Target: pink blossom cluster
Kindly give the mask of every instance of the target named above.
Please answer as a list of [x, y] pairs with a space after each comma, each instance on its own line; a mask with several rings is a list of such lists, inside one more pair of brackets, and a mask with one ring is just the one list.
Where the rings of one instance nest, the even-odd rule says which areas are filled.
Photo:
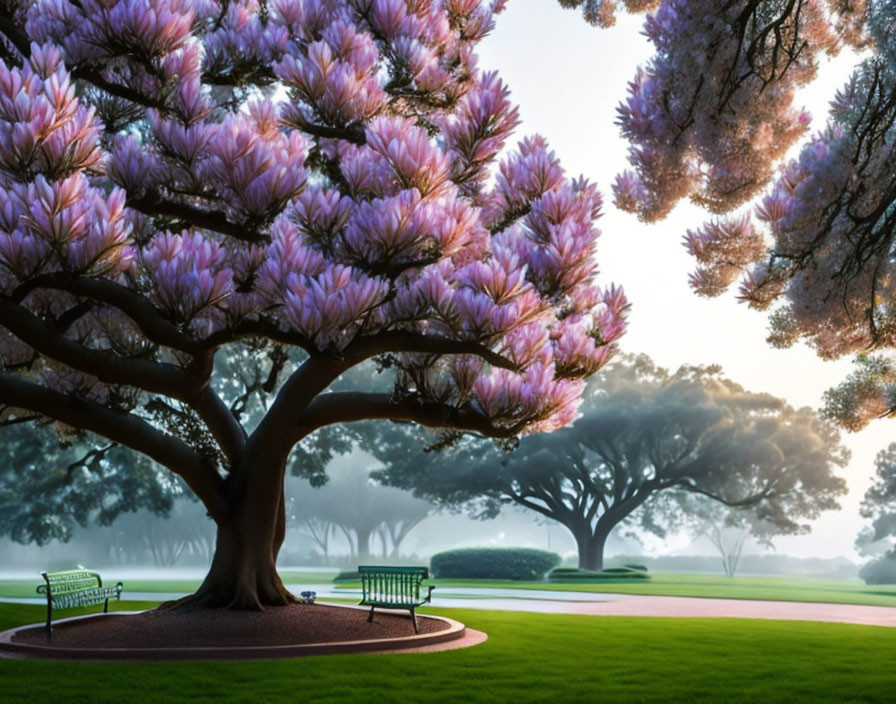
[[854, 370], [843, 382], [825, 393], [824, 414], [849, 430], [856, 431], [860, 430], [872, 420], [886, 416], [892, 416], [896, 410], [896, 368], [890, 355], [860, 356], [856, 361]]
[[201, 182], [214, 189], [235, 221], [257, 220], [268, 221], [281, 212], [290, 201], [304, 189], [307, 173], [303, 167], [306, 154], [307, 140], [298, 132], [285, 133], [279, 130], [276, 111], [272, 103], [266, 101], [248, 105], [248, 114], [230, 115], [209, 131], [206, 155], [199, 170]]
[[[206, 71], [224, 76], [235, 73], [246, 73], [258, 78], [263, 75], [258, 70], [258, 66], [269, 66], [283, 56], [289, 37], [289, 30], [280, 22], [263, 22], [259, 15], [260, 3], [256, 0], [239, 0], [220, 5], [216, 2], [205, 1], [199, 5], [205, 5], [208, 9], [197, 14], [215, 18], [214, 29], [205, 34], [203, 43]], [[282, 4], [274, 2], [272, 9], [275, 17], [279, 18], [278, 9]]]
[[[476, 411], [503, 434], [550, 430], [574, 419], [585, 379], [609, 360], [624, 329], [628, 305], [620, 288], [596, 284], [595, 248], [602, 197], [593, 183], [569, 179], [542, 137], [525, 138], [516, 150], [499, 158], [519, 119], [507, 87], [496, 74], [478, 71], [474, 46], [491, 28], [503, 2], [479, 0], [240, 0], [223, 4], [213, 0], [36, 0], [28, 10], [25, 30], [37, 44], [23, 69], [0, 67], [0, 258], [6, 291], [50, 270], [104, 278], [136, 296], [177, 331], [203, 345], [258, 334], [294, 342], [310, 353], [339, 358], [367, 343], [397, 367], [396, 392], [451, 409]], [[75, 320], [69, 331], [85, 344], [189, 364], [189, 355], [140, 338], [140, 322], [104, 303]], [[42, 303], [54, 316], [77, 304], [79, 297], [59, 294]], [[377, 341], [394, 339], [411, 347], [377, 348]], [[88, 87], [78, 99], [71, 81], [82, 81]], [[88, 105], [95, 102], [101, 122]]]
[[[510, 102], [509, 90], [496, 73], [487, 73], [482, 75], [476, 85], [462, 97], [454, 111], [446, 114], [438, 123], [452, 162], [452, 180], [460, 185], [464, 192], [474, 196], [479, 194], [488, 175], [487, 167], [501, 151], [508, 137], [519, 123], [518, 109]], [[477, 198], [476, 205], [482, 204]]]
[[81, 103], [61, 63], [60, 51], [34, 45], [30, 62], [19, 69], [0, 65], [0, 266], [0, 285], [6, 293], [27, 280], [44, 273], [63, 271], [98, 276], [114, 276], [131, 267], [135, 252], [129, 240], [130, 228], [124, 214], [125, 192], [117, 188], [107, 193], [90, 183], [88, 175], [100, 166], [101, 153], [97, 147], [98, 127], [92, 110]]
[[521, 376], [505, 370], [497, 370], [488, 376], [480, 376], [474, 384], [473, 395], [485, 414], [504, 423], [513, 424], [531, 419], [526, 432], [547, 432], [572, 423], [576, 419], [585, 383], [580, 379], [557, 378], [552, 365], [532, 364]]
[[122, 55], [127, 53], [154, 58], [160, 58], [180, 48], [190, 35], [193, 24], [197, 17], [196, 8], [210, 8], [210, 3], [187, 0], [124, 0], [117, 2], [105, 2], [101, 0], [82, 0], [77, 4], [61, 0], [38, 0], [30, 8], [26, 29], [30, 37], [37, 42], [52, 42], [64, 50], [67, 62], [74, 64]]
[[618, 107], [618, 121], [623, 134], [630, 142], [629, 159], [633, 169], [619, 174], [613, 188], [617, 205], [649, 222], [663, 218], [685, 196], [716, 213], [724, 213], [744, 203], [761, 190], [772, 176], [775, 163], [807, 129], [810, 116], [793, 105], [795, 90], [814, 78], [820, 54], [836, 52], [845, 41], [864, 42], [856, 28], [864, 14], [864, 3], [826, 2], [822, 0], [735, 2], [724, 4], [666, 0], [645, 21], [645, 33], [656, 48], [656, 54], [629, 84], [629, 98]]
[[[615, 25], [616, 19], [617, 3], [613, 0], [559, 0], [561, 6], [568, 8], [581, 8], [585, 20], [590, 24], [602, 27], [609, 27]], [[653, 9], [660, 4], [660, 0], [623, 0], [622, 4], [629, 13], [640, 13]]]
[[891, 253], [894, 222], [893, 208], [895, 180], [892, 171], [896, 134], [892, 126], [896, 111], [892, 103], [896, 79], [893, 68], [880, 59], [868, 59], [832, 102], [830, 123], [804, 145], [798, 156], [783, 167], [779, 177], [754, 208], [753, 216], [732, 219], [689, 234], [689, 243], [701, 266], [692, 281], [707, 294], [716, 295], [732, 281], [738, 270], [746, 268], [740, 296], [758, 310], [780, 303], [771, 316], [771, 342], [782, 347], [801, 339], [809, 342], [825, 358], [896, 345], [896, 314], [891, 303], [896, 292]]
[[321, 121], [343, 125], [369, 118], [376, 114], [386, 96], [380, 85], [378, 73], [380, 56], [375, 41], [370, 34], [358, 31], [357, 27], [347, 19], [330, 23], [321, 33], [322, 39], [308, 43], [306, 52], [288, 52], [274, 67], [277, 76], [293, 93], [296, 100], [285, 108], [283, 116], [288, 122], [300, 128], [306, 124]]
[[154, 296], [162, 308], [177, 322], [188, 322], [199, 312], [227, 297], [232, 292], [233, 274], [227, 263], [227, 250], [219, 244], [196, 233], [186, 232], [179, 234], [164, 232], [155, 236], [141, 251], [141, 259], [144, 269], [151, 279]]
[[692, 288], [701, 295], [710, 297], [718, 295], [725, 291], [742, 272], [744, 268], [761, 257], [765, 249], [762, 237], [754, 228], [749, 214], [706, 223], [703, 227], [695, 231], [688, 231], [685, 237], [685, 245], [689, 252], [700, 264], [698, 270], [691, 274], [690, 281]]

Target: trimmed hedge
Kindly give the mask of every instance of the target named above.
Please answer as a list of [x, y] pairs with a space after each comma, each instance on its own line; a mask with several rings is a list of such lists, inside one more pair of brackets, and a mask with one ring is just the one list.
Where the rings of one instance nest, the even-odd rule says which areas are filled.
[[556, 568], [548, 576], [548, 582], [584, 582], [649, 580], [650, 578], [645, 569], [637, 569], [642, 566], [633, 565], [624, 567], [606, 569], [599, 571], [593, 571], [574, 568]]
[[859, 572], [859, 576], [867, 585], [890, 584], [896, 584], [896, 559], [885, 557], [873, 560], [862, 567]]
[[431, 560], [431, 572], [433, 577], [440, 578], [502, 579], [512, 580], [542, 580], [548, 571], [560, 564], [562, 558], [556, 553], [536, 549], [522, 548], [472, 548], [446, 551], [434, 555]]
[[360, 580], [361, 578], [360, 574], [357, 570], [351, 571], [343, 571], [339, 573], [335, 576], [333, 580], [334, 582], [341, 581], [345, 581]]

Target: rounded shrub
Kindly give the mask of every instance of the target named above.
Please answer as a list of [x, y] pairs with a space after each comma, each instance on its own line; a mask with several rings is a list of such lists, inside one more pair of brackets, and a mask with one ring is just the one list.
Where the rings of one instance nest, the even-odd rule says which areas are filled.
[[433, 577], [442, 578], [504, 579], [508, 580], [541, 580], [548, 571], [560, 564], [562, 558], [556, 553], [536, 549], [522, 548], [470, 548], [452, 550], [439, 553], [432, 557], [430, 570]]
[[888, 557], [883, 557], [871, 561], [863, 566], [859, 572], [859, 576], [867, 585], [892, 584], [896, 584], [896, 559]]

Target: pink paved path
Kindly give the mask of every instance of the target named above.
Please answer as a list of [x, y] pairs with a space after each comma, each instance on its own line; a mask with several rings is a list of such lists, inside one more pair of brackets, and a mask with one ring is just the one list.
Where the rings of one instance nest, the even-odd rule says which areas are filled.
[[794, 602], [657, 596], [617, 595], [610, 601], [567, 602], [554, 612], [594, 615], [665, 617], [724, 617], [835, 622], [896, 627], [896, 608], [880, 606]]

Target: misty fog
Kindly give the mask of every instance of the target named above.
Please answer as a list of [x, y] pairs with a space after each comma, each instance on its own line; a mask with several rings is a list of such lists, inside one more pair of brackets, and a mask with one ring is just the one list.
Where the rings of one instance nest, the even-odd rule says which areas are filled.
[[[183, 528], [174, 524], [175, 517], [164, 518], [146, 511], [123, 514], [109, 526], [90, 525], [79, 529], [68, 543], [54, 541], [42, 546], [17, 544], [5, 538], [0, 540], [0, 577], [31, 577], [43, 570], [63, 569], [81, 564], [98, 569], [114, 568], [122, 577], [158, 576], [161, 569], [168, 578], [202, 578], [208, 567], [215, 537], [211, 520], [188, 515], [189, 523], [204, 535], [204, 550], [187, 543], [174, 558], [170, 544], [174, 535], [183, 539]], [[463, 547], [528, 547], [556, 552], [570, 565], [576, 564], [576, 543], [564, 527], [526, 509], [508, 505], [496, 519], [474, 520], [463, 513], [435, 512], [413, 527], [402, 542], [398, 557], [384, 557], [382, 541], [374, 537], [371, 541], [369, 558], [378, 563], [428, 564], [431, 556], [440, 551]], [[668, 536], [663, 541], [654, 536], [627, 536], [624, 523], [611, 536], [606, 549], [610, 566], [635, 559], [657, 572], [697, 572], [723, 574], [720, 555], [706, 536], [695, 539], [683, 533]], [[325, 574], [356, 568], [359, 560], [346, 536], [335, 530], [330, 537], [327, 557], [322, 555], [319, 546], [304, 530], [296, 516], [302, 515], [301, 497], [296, 497], [278, 565], [282, 568], [300, 568]], [[861, 563], [844, 557], [832, 558], [797, 557], [780, 554], [747, 538], [738, 574], [788, 574], [855, 579]], [[327, 466], [331, 478], [346, 477], [361, 480], [378, 465], [373, 457], [358, 450], [335, 459]], [[300, 487], [310, 502], [318, 497], [304, 480], [289, 478], [288, 487]], [[188, 510], [201, 513], [200, 505], [185, 502]], [[155, 554], [149, 547], [150, 536], [157, 542]]]

